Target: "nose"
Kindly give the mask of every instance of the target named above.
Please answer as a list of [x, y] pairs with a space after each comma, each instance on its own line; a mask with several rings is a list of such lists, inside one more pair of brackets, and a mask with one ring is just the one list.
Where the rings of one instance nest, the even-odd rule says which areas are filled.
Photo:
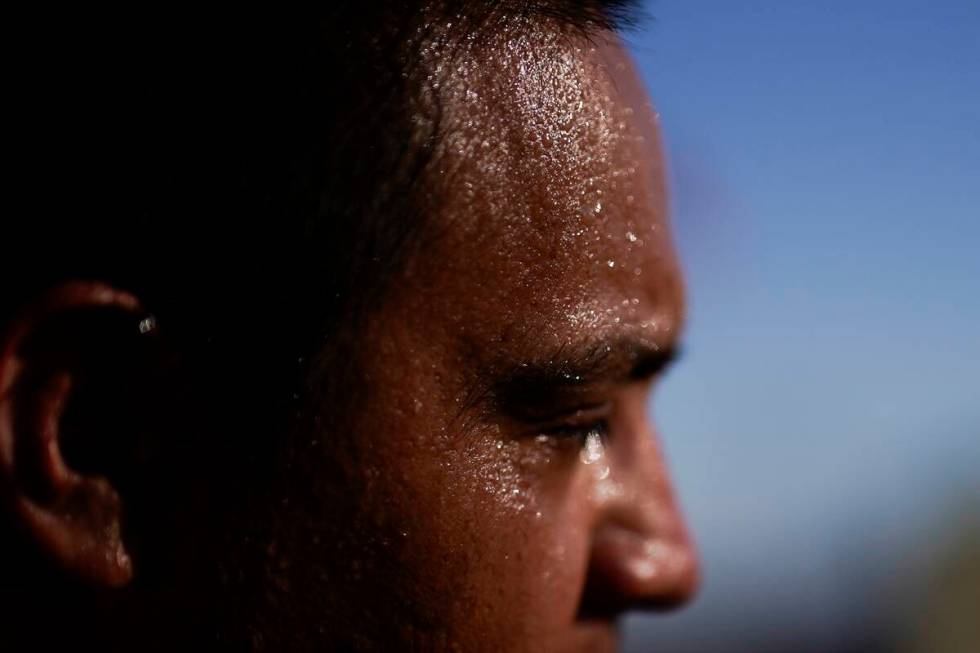
[[610, 462], [617, 470], [610, 477], [617, 486], [614, 491], [599, 491], [601, 498], [593, 533], [582, 610], [585, 616], [611, 616], [630, 609], [668, 610], [686, 603], [695, 593], [699, 579], [697, 556], [670, 483], [662, 453], [653, 434], [646, 429], [620, 452], [609, 450]]

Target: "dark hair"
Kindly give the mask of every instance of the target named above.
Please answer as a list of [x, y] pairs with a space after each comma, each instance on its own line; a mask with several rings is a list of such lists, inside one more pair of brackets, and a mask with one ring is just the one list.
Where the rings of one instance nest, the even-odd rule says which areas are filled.
[[[221, 367], [230, 364], [247, 346], [252, 364], [268, 379], [296, 378], [293, 369], [343, 328], [351, 329], [379, 295], [392, 272], [419, 242], [426, 223], [419, 211], [418, 191], [440, 134], [438, 116], [420, 116], [412, 98], [424, 82], [412, 73], [425, 34], [451, 23], [459, 34], [492, 30], [509, 21], [542, 20], [581, 34], [628, 25], [635, 15], [628, 0], [444, 0], [417, 2], [335, 2], [314, 14], [237, 10], [209, 15], [162, 10], [106, 15], [44, 17], [21, 21], [13, 94], [17, 211], [7, 211], [4, 241], [20, 255], [3, 261], [0, 318], [45, 287], [67, 278], [101, 279], [137, 293], [168, 330], [192, 348], [208, 351]], [[12, 235], [12, 228], [26, 228], [27, 234]]]

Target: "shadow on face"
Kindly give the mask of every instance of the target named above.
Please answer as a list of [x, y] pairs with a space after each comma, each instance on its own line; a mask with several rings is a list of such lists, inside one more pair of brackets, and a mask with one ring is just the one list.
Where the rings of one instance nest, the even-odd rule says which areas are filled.
[[[212, 431], [266, 428], [266, 422], [249, 423], [246, 395], [209, 399], [206, 380], [186, 381], [192, 365], [157, 342], [163, 332], [137, 297], [101, 282], [71, 283], [58, 287], [5, 325], [0, 363], [0, 463], [12, 545], [5, 557], [40, 552], [81, 581], [37, 580], [35, 560], [13, 590], [36, 597], [59, 586], [58, 608], [75, 613], [74, 626], [111, 647], [109, 632], [127, 631], [121, 642], [157, 634], [157, 647], [184, 637], [206, 637], [216, 646], [277, 650], [366, 649], [596, 651], [616, 646], [615, 618], [628, 608], [668, 608], [687, 600], [696, 585], [696, 562], [645, 407], [652, 387], [677, 350], [684, 315], [682, 283], [669, 236], [662, 157], [655, 115], [620, 42], [609, 33], [589, 40], [541, 23], [516, 21], [484, 40], [466, 41], [435, 31], [418, 44], [422, 84], [413, 105], [422, 124], [432, 106], [440, 108], [439, 142], [419, 181], [427, 224], [410, 256], [393, 272], [381, 299], [328, 356], [314, 357], [309, 392], [293, 411], [281, 445], [265, 460], [251, 454], [252, 476], [227, 471], [241, 462], [232, 436], [202, 455], [197, 444]], [[128, 382], [119, 379], [150, 378], [153, 392]], [[85, 451], [117, 451], [112, 464]], [[34, 617], [43, 609], [41, 599], [27, 602]], [[94, 355], [89, 337], [98, 334], [101, 347]], [[98, 447], [86, 434], [100, 432]]]

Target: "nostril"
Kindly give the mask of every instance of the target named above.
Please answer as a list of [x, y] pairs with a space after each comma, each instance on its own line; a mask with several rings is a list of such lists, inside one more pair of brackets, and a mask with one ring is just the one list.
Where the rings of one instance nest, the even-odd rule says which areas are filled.
[[664, 610], [680, 606], [689, 600], [696, 591], [699, 576], [696, 556], [687, 538], [683, 536], [676, 538], [648, 537], [621, 527], [608, 527], [595, 534], [580, 613], [585, 618], [608, 617], [630, 609]]

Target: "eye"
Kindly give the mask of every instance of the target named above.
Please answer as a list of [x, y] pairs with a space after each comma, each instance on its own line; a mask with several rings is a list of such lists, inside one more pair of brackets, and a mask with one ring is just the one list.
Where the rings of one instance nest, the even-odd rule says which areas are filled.
[[583, 411], [576, 411], [575, 415], [569, 417], [567, 421], [541, 429], [539, 437], [547, 438], [554, 441], [575, 442], [581, 448], [585, 448], [590, 440], [604, 442], [609, 438], [609, 421], [605, 415], [597, 416], [590, 410], [588, 415]]

